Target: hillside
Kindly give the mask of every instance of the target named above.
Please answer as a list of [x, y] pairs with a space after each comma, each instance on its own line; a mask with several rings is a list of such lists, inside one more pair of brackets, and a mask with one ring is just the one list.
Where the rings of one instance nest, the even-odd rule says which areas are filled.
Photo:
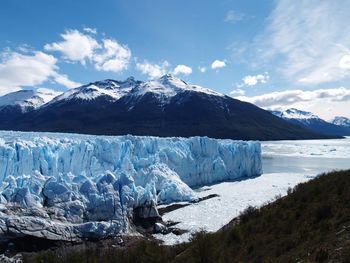
[[25, 262], [297, 262], [350, 262], [350, 256], [350, 195], [349, 191], [350, 185], [350, 170], [346, 171], [334, 172], [319, 177], [307, 183], [301, 184], [294, 189], [289, 191], [289, 195], [257, 209], [251, 207], [241, 214], [240, 218], [234, 220], [220, 231], [210, 234], [198, 233], [189, 244], [182, 244], [171, 247], [162, 246], [152, 241], [137, 241], [121, 249], [91, 247], [87, 250], [70, 251], [63, 249], [25, 256]]

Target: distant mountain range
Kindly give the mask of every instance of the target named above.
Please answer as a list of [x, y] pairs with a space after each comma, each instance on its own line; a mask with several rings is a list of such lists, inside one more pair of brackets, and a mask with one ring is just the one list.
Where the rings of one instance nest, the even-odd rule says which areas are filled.
[[140, 135], [169, 136], [206, 136], [216, 138], [266, 140], [324, 138], [334, 137], [318, 133], [290, 123], [252, 104], [240, 101], [206, 88], [190, 84], [169, 74], [158, 79], [144, 82], [129, 78], [124, 81], [118, 81], [109, 79], [95, 82], [73, 89], [58, 95], [40, 92], [26, 91], [20, 91], [8, 94], [0, 98], [0, 129], [10, 130], [66, 132], [112, 135], [123, 135], [127, 134]]
[[345, 117], [340, 116], [336, 116], [331, 122], [332, 123], [339, 126], [350, 127], [350, 119], [349, 119]]
[[328, 122], [315, 115], [310, 112], [303, 111], [293, 108], [282, 111], [271, 111], [274, 115], [279, 117], [291, 123], [295, 124], [313, 131], [325, 134], [339, 136], [343, 136], [350, 135], [350, 120], [345, 117], [336, 117], [330, 122]]
[[4, 96], [0, 97], [0, 110], [2, 111], [6, 108], [10, 109], [11, 108], [17, 108], [21, 112], [25, 112], [33, 110], [41, 106], [50, 101], [55, 97], [61, 93], [59, 92], [54, 92], [50, 90], [40, 89], [36, 91], [30, 90], [22, 90], [4, 95]]

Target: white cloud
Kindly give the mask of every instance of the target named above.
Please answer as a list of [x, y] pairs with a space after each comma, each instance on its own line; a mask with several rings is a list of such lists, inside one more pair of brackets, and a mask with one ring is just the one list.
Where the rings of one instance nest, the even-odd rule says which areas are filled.
[[62, 94], [62, 92], [47, 88], [41, 87], [36, 89], [38, 90], [36, 91], [52, 96], [57, 96], [61, 94]]
[[345, 55], [340, 59], [339, 63], [339, 67], [343, 69], [350, 69], [350, 55]]
[[90, 34], [96, 34], [98, 30], [89, 28], [84, 28], [85, 33], [80, 32], [77, 30], [67, 30], [65, 33], [61, 34], [63, 41], [45, 45], [44, 48], [48, 51], [58, 51], [62, 53], [64, 59], [74, 62], [78, 61], [82, 64], [85, 65], [87, 61], [93, 63], [96, 69], [100, 71], [119, 72], [127, 69], [129, 63], [131, 58], [131, 50], [125, 45], [120, 44], [115, 40], [106, 38], [99, 41]]
[[97, 34], [97, 29], [95, 28], [85, 27], [83, 30], [88, 33], [93, 34]]
[[74, 82], [68, 79], [67, 75], [61, 75], [58, 73], [57, 58], [40, 51], [35, 51], [30, 54], [22, 54], [9, 51], [4, 54], [1, 54], [2, 60], [0, 64], [0, 95], [19, 90], [23, 87], [34, 87], [43, 83], [48, 80], [52, 79], [58, 83], [67, 87], [76, 82]]
[[108, 39], [103, 39], [103, 48], [100, 52], [93, 55], [93, 59], [96, 63], [95, 65], [96, 69], [100, 71], [104, 71], [119, 72], [125, 69], [127, 69], [129, 62], [131, 58], [131, 51], [127, 46], [119, 44], [116, 40]]
[[246, 76], [242, 79], [244, 84], [249, 86], [253, 86], [257, 84], [258, 83], [258, 79], [257, 76], [253, 76], [249, 75], [247, 76]]
[[267, 29], [259, 37], [257, 42], [264, 42], [264, 47], [257, 43], [259, 51], [263, 49], [263, 57], [268, 61], [275, 57], [282, 74], [291, 81], [309, 84], [319, 84], [329, 82], [340, 81], [350, 76], [349, 63], [348, 64], [350, 52], [346, 49], [350, 47], [350, 35], [346, 33], [350, 31], [350, 23], [348, 23], [348, 19], [350, 12], [350, 2], [341, 0], [328, 1], [326, 0], [302, 0], [298, 1], [290, 0], [281, 0], [276, 2], [276, 6], [269, 18], [270, 23]]
[[252, 97], [240, 96], [236, 97], [237, 99], [253, 103], [262, 108], [277, 109], [284, 109], [292, 107], [313, 112], [326, 119], [330, 119], [336, 115], [341, 115], [350, 117], [350, 111], [346, 110], [350, 108], [350, 88], [339, 87], [341, 88], [325, 89], [317, 89], [312, 91], [294, 90], [285, 90], [287, 91], [274, 92]]
[[21, 90], [21, 88], [19, 87], [10, 87], [6, 86], [4, 87], [0, 86], [0, 96], [2, 96], [9, 93], [14, 92]]
[[78, 87], [82, 85], [81, 83], [75, 82], [69, 79], [67, 75], [61, 74], [55, 74], [53, 75], [55, 82], [56, 82], [68, 88], [74, 88]]
[[263, 95], [251, 97], [246, 97], [245, 100], [252, 102], [257, 105], [262, 107], [279, 106], [291, 105], [297, 102], [308, 102], [319, 99], [328, 99], [335, 102], [344, 101], [350, 101], [350, 89], [345, 88], [341, 86], [340, 88], [330, 89], [319, 89], [311, 91], [295, 90], [290, 90], [268, 93]]
[[168, 72], [169, 64], [167, 61], [164, 61], [160, 64], [154, 64], [150, 63], [146, 60], [142, 63], [137, 63], [136, 66], [137, 70], [141, 71], [141, 73], [147, 75], [152, 79], [160, 77], [164, 75]]
[[229, 10], [226, 15], [225, 20], [227, 22], [236, 22], [241, 20], [245, 17], [244, 16], [243, 14], [238, 12], [234, 10]]
[[242, 79], [243, 83], [239, 85], [240, 87], [245, 86], [254, 86], [259, 83], [265, 84], [269, 79], [270, 78], [267, 72], [263, 73], [265, 74], [252, 75], [248, 75], [246, 76]]
[[100, 48], [100, 46], [96, 40], [89, 35], [81, 33], [77, 30], [68, 30], [60, 36], [64, 39], [60, 42], [55, 42], [51, 44], [47, 44], [44, 46], [45, 50], [50, 51], [58, 51], [62, 53], [64, 58], [71, 61], [78, 61], [82, 64], [85, 64], [87, 59], [92, 59], [95, 49]]
[[201, 73], [205, 73], [207, 69], [206, 67], [198, 67], [198, 68]]
[[192, 72], [192, 68], [188, 66], [184, 65], [177, 65], [173, 71], [173, 74], [176, 75], [180, 74], [187, 75], [191, 74]]
[[231, 95], [241, 95], [239, 96], [245, 95], [245, 91], [241, 89], [237, 88], [239, 89], [236, 89], [230, 92]]
[[226, 63], [223, 61], [219, 60], [215, 60], [211, 65], [212, 70], [213, 69], [217, 69], [222, 68], [226, 66]]
[[176, 66], [174, 70], [170, 70], [169, 68], [170, 66], [169, 62], [165, 60], [161, 63], [157, 64], [151, 63], [146, 60], [142, 63], [136, 63], [136, 69], [140, 71], [143, 74], [148, 75], [149, 78], [152, 79], [158, 78], [170, 72], [175, 75], [183, 74], [184, 75], [188, 75], [192, 73], [192, 68], [188, 66], [184, 65], [181, 64]]
[[5, 60], [1, 61], [0, 68], [0, 94], [4, 94], [10, 92], [18, 90], [23, 86], [33, 86], [38, 85], [42, 83], [55, 73], [57, 68], [56, 64], [57, 60], [53, 56], [46, 54], [42, 52], [36, 52], [31, 55], [26, 55], [20, 54], [16, 52], [10, 52], [5, 55]]

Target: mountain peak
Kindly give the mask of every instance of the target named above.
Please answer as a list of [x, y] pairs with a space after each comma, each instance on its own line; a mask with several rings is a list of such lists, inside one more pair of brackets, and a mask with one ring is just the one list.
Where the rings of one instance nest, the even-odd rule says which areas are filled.
[[179, 78], [172, 74], [166, 74], [159, 78], [145, 82], [140, 85], [134, 90], [137, 95], [143, 95], [147, 93], [152, 93], [159, 97], [164, 104], [170, 98], [178, 94], [185, 92], [195, 92], [215, 96], [219, 96], [221, 97], [225, 95], [214, 91], [197, 85], [192, 85], [187, 83], [183, 80]]
[[20, 90], [15, 92], [9, 93], [5, 95], [0, 98], [0, 106], [15, 105], [30, 98], [30, 97], [34, 95], [34, 91], [32, 90]]
[[168, 73], [160, 77], [160, 79], [175, 79], [176, 77], [176, 76], [170, 73]]
[[124, 82], [135, 82], [135, 78], [132, 76], [131, 76], [127, 78]]
[[350, 127], [350, 119], [342, 116], [337, 116], [330, 122], [336, 125], [342, 126], [346, 126]]
[[184, 85], [188, 85], [185, 81], [179, 78], [172, 74], [169, 73], [164, 75], [157, 80], [158, 81], [161, 83], [166, 84], [175, 84], [173, 85], [178, 86], [182, 87]]
[[25, 111], [29, 108], [37, 108], [51, 100], [56, 96], [60, 93], [59, 92], [55, 92], [51, 90], [40, 88], [42, 89], [32, 90], [22, 90], [10, 93], [7, 94], [1, 97], [0, 98], [0, 107], [11, 106], [18, 106], [23, 110], [21, 111]]
[[319, 117], [310, 112], [305, 111], [294, 108], [290, 108], [282, 112], [280, 117], [291, 119], [319, 119]]
[[[310, 112], [299, 110], [295, 108], [291, 108], [284, 111], [269, 111], [278, 117], [282, 118], [289, 122], [311, 130], [315, 132], [319, 132], [325, 134], [337, 136], [345, 136], [350, 134], [350, 130], [346, 127], [340, 127], [343, 126], [347, 126], [342, 124], [334, 123], [337, 121], [333, 119], [333, 123], [328, 122], [324, 120]], [[338, 119], [339, 122], [344, 121], [344, 119]], [[350, 120], [349, 122], [349, 128], [350, 126]]]
[[69, 90], [61, 95], [52, 100], [52, 103], [59, 101], [66, 100], [72, 100], [70, 99], [79, 100], [93, 100], [101, 96], [104, 96], [114, 101], [119, 99], [130, 92], [136, 85], [140, 84], [140, 82], [135, 80], [132, 76], [124, 81], [119, 81], [111, 79], [107, 79], [89, 83], [89, 84]]

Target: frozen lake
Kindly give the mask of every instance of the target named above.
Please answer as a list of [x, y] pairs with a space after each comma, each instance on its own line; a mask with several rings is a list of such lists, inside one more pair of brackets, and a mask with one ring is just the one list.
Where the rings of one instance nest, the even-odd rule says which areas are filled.
[[184, 207], [168, 213], [163, 216], [164, 222], [169, 220], [179, 222], [176, 226], [181, 229], [186, 229], [191, 232], [178, 236], [171, 234], [165, 235], [157, 234], [156, 237], [164, 241], [165, 244], [173, 244], [187, 241], [192, 233], [203, 229], [209, 231], [216, 231], [229, 222], [248, 206], [260, 206], [269, 201], [273, 200], [276, 195], [285, 195], [289, 187], [293, 187], [299, 183], [308, 181], [321, 173], [341, 169], [350, 169], [350, 137], [345, 139], [327, 140], [280, 141], [262, 142], [263, 168], [264, 174], [258, 177], [240, 181], [232, 182], [226, 182], [198, 189], [198, 195], [202, 197], [212, 194], [218, 194], [219, 197], [212, 198], [201, 202]]

